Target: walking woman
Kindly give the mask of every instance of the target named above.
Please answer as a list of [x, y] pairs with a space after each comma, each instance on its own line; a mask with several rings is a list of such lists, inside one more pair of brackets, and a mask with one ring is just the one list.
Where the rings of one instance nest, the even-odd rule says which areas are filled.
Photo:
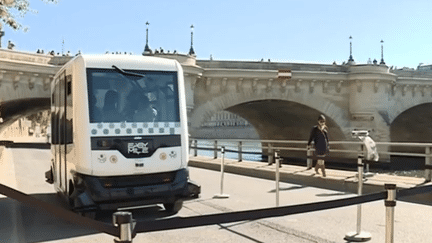
[[326, 124], [326, 119], [324, 115], [320, 115], [318, 119], [318, 125], [314, 126], [311, 131], [307, 146], [309, 150], [312, 142], [313, 140], [314, 144], [315, 150], [315, 155], [318, 159], [317, 158], [317, 163], [315, 167], [315, 171], [318, 175], [318, 169], [321, 168], [323, 177], [326, 177], [324, 160], [325, 156], [329, 153], [329, 151], [328, 130]]

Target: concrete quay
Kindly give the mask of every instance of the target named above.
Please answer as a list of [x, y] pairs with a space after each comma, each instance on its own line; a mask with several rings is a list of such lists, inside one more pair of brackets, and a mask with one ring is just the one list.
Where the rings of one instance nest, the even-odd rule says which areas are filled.
[[[357, 172], [332, 169], [326, 169], [326, 177], [323, 177], [320, 169], [317, 175], [314, 169], [307, 170], [306, 166], [300, 166], [284, 164], [279, 168], [280, 178], [280, 182], [290, 183], [319, 188], [334, 190], [343, 192], [358, 193], [358, 185]], [[369, 173], [364, 178], [362, 190], [363, 194], [384, 191], [384, 184], [396, 184], [397, 189], [405, 189], [418, 186], [432, 185], [432, 182], [425, 182], [425, 178], [421, 178], [375, 173]], [[269, 165], [265, 162], [240, 161], [224, 158], [224, 172], [270, 180], [275, 180], [275, 174], [276, 164]], [[221, 162], [221, 158], [214, 159], [213, 157], [201, 156], [190, 156], [189, 161], [189, 166], [217, 171], [220, 171]], [[398, 199], [404, 201], [432, 205], [432, 193], [424, 193]]]

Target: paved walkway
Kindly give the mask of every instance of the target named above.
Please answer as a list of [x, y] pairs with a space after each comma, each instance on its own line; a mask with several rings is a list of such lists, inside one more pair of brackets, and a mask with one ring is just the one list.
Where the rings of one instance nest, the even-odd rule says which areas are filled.
[[[287, 216], [224, 224], [139, 234], [132, 242], [246, 242], [303, 242], [307, 243], [318, 242], [329, 242], [346, 243], [343, 235], [356, 229], [356, 205], [340, 208]], [[214, 199], [214, 195], [219, 192], [219, 172], [220, 160], [207, 157], [190, 157], [191, 167], [207, 167], [216, 171], [191, 168], [191, 178], [202, 185], [202, 193], [199, 199], [186, 202], [178, 216], [184, 217], [207, 214], [271, 207], [275, 206], [274, 181], [259, 179], [255, 177], [274, 179], [275, 165], [269, 166], [265, 163], [251, 162], [238, 162], [226, 159], [226, 170], [233, 172], [225, 174], [225, 193], [231, 196], [227, 199]], [[112, 242], [113, 237], [87, 228], [69, 223], [59, 218], [53, 217], [42, 210], [35, 210], [3, 197], [0, 204], [3, 220], [0, 224], [0, 242]], [[353, 188], [356, 193], [355, 172], [332, 170], [328, 170], [326, 179], [316, 175], [313, 171], [301, 166], [282, 165], [280, 178], [284, 181], [295, 180], [295, 183], [281, 183], [280, 205], [294, 205], [349, 197], [353, 194], [343, 192], [333, 191], [318, 188], [333, 187], [343, 189]], [[56, 205], [59, 203], [52, 186], [44, 182], [44, 172], [49, 164], [49, 150], [6, 149], [8, 153], [3, 152], [1, 165], [5, 172], [9, 170], [9, 177], [15, 181], [18, 189]], [[395, 212], [395, 242], [431, 242], [432, 236], [432, 210], [431, 206], [397, 201]], [[385, 232], [385, 209], [383, 200], [363, 204], [362, 230], [372, 234], [372, 243], [384, 242]], [[366, 188], [382, 190], [384, 183], [395, 183], [400, 187], [412, 187], [423, 183], [424, 179], [376, 174], [365, 181]], [[150, 220], [162, 210], [158, 207], [151, 207], [132, 212], [136, 220]], [[99, 220], [111, 223], [111, 214], [103, 215]], [[15, 167], [6, 166], [5, 160]], [[242, 174], [250, 176], [240, 176], [234, 174]]]

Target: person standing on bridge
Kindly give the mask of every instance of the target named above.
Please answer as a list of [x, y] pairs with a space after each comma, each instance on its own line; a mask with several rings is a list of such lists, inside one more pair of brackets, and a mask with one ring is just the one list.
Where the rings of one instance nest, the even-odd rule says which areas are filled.
[[315, 171], [318, 175], [318, 169], [321, 168], [323, 176], [324, 177], [326, 177], [324, 160], [325, 156], [329, 153], [328, 129], [326, 125], [326, 119], [324, 115], [320, 115], [318, 119], [318, 125], [314, 126], [311, 131], [309, 140], [308, 141], [307, 149], [309, 150], [311, 147], [312, 140], [314, 143], [315, 151], [315, 155], [318, 159], [315, 167]]

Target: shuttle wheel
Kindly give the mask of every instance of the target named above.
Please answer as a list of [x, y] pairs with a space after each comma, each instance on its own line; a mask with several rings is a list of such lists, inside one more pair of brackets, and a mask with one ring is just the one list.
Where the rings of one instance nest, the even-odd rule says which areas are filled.
[[166, 211], [170, 213], [177, 213], [182, 208], [183, 202], [184, 201], [179, 200], [172, 203], [167, 203], [163, 204]]

